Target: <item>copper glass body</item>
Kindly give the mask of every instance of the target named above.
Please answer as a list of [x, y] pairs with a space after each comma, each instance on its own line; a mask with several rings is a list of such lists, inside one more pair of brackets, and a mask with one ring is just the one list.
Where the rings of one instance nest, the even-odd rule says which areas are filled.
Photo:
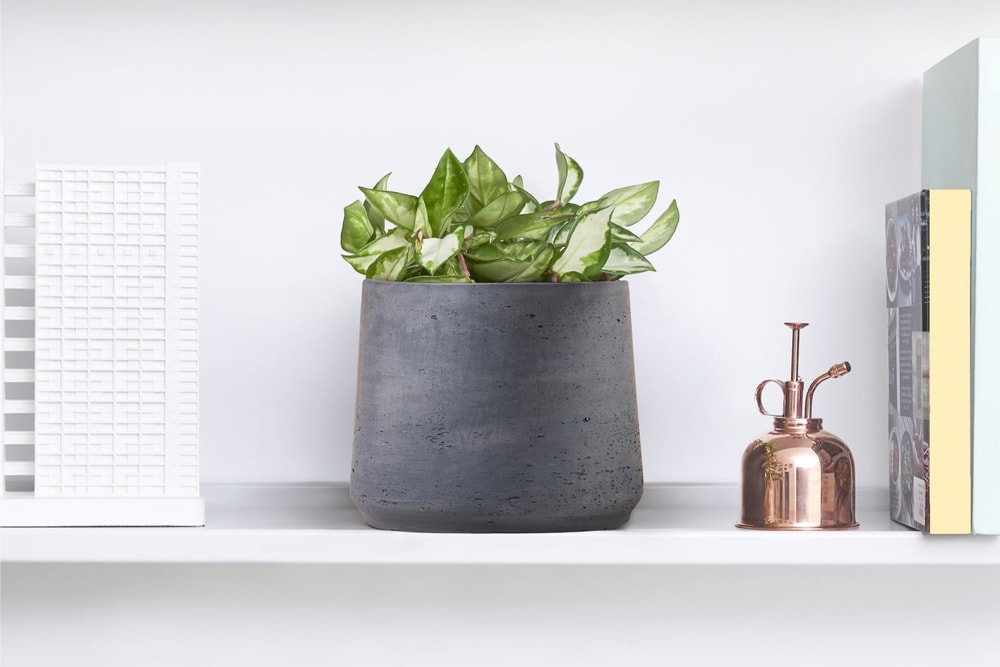
[[[774, 428], [750, 444], [742, 457], [741, 519], [737, 527], [767, 530], [838, 530], [858, 527], [855, 517], [855, 467], [851, 451], [840, 438], [823, 429], [822, 419], [812, 417], [812, 398], [816, 387], [825, 380], [841, 376], [852, 370], [848, 361], [837, 364], [813, 381], [803, 396], [804, 384], [798, 374], [799, 332], [807, 323], [786, 323], [792, 330], [792, 356], [791, 375], [789, 381], [767, 380], [756, 387], [756, 400], [760, 413], [774, 418]], [[782, 415], [767, 413], [762, 403], [762, 392], [768, 383], [775, 383], [782, 388], [784, 399]]]

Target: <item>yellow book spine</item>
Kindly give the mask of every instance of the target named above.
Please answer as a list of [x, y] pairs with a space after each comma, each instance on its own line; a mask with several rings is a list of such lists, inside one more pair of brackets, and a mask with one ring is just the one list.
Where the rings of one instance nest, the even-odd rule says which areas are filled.
[[929, 190], [929, 395], [930, 412], [929, 457], [930, 534], [966, 534], [971, 532], [971, 256], [971, 193], [967, 190]]

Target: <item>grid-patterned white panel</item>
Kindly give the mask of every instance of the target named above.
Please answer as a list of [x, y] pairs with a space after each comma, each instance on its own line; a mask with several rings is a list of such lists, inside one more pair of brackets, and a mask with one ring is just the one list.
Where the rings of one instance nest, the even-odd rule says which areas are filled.
[[197, 165], [169, 164], [157, 167], [114, 167], [38, 165], [36, 173], [36, 206], [35, 495], [39, 497], [198, 497], [198, 240], [199, 174]]

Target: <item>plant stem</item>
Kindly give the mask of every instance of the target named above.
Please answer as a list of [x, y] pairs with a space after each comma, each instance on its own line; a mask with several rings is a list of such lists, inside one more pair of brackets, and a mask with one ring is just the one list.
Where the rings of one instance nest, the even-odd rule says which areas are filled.
[[457, 256], [461, 267], [461, 272], [463, 276], [468, 277], [471, 275], [469, 271], [463, 254], [459, 253]]

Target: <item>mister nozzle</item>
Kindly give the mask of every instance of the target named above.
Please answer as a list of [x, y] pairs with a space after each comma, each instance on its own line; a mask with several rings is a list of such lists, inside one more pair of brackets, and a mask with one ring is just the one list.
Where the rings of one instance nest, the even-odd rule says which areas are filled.
[[805, 409], [805, 416], [808, 420], [812, 418], [812, 404], [813, 394], [818, 385], [827, 379], [841, 377], [851, 371], [851, 364], [846, 361], [834, 365], [825, 373], [816, 378], [810, 385], [806, 394]]

